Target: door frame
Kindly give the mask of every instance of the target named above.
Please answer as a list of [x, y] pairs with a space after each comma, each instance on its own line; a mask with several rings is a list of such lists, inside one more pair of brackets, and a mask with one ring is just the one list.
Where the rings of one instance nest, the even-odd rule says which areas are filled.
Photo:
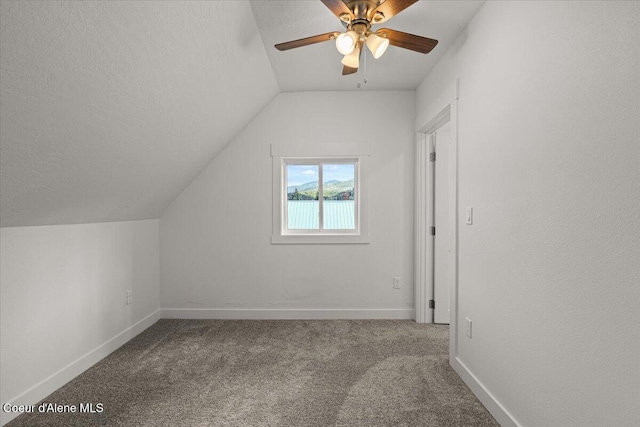
[[451, 254], [449, 265], [450, 295], [450, 357], [454, 357], [457, 353], [458, 264], [458, 101], [457, 97], [416, 132], [416, 169], [415, 248], [415, 310], [417, 323], [433, 323], [433, 309], [429, 308], [428, 301], [433, 298], [433, 282], [434, 262], [433, 243], [434, 239], [431, 233], [431, 227], [434, 223], [433, 212], [434, 195], [433, 164], [429, 159], [430, 154], [433, 150], [433, 134], [446, 123], [450, 121], [451, 135], [449, 157], [449, 230]]

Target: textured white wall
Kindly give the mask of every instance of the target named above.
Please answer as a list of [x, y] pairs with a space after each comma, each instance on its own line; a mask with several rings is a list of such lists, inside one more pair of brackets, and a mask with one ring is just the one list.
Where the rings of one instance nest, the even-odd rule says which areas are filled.
[[[245, 128], [161, 216], [161, 304], [163, 308], [241, 308], [245, 309], [326, 308], [411, 309], [413, 305], [412, 263], [413, 251], [413, 196], [415, 96], [413, 91], [355, 92], [330, 92], [282, 93]], [[370, 169], [370, 245], [271, 245], [272, 203], [272, 160], [269, 147], [271, 143], [319, 144], [337, 142], [369, 142], [371, 146]], [[402, 276], [403, 289], [392, 289], [392, 276]]]
[[[0, 400], [3, 404], [16, 397], [159, 309], [159, 220], [146, 221], [33, 227], [0, 228], [1, 354], [1, 371], [2, 383]], [[126, 292], [133, 289], [133, 304], [126, 305]]]
[[418, 126], [422, 125], [449, 101], [454, 79], [460, 77], [459, 120], [459, 207], [474, 206], [474, 225], [459, 224], [459, 319], [473, 319], [473, 339], [465, 338], [464, 325], [459, 323], [459, 359], [523, 426], [640, 426], [640, 328], [640, 164], [640, 2], [605, 2], [487, 2], [455, 44], [417, 90]]

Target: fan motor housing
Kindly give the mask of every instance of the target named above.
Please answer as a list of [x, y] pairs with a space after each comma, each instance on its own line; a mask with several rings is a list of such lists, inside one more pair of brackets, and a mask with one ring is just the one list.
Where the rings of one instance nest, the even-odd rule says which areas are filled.
[[357, 21], [364, 20], [370, 24], [372, 22], [376, 22], [374, 11], [384, 1], [364, 0], [352, 0], [350, 1], [343, 1], [346, 5], [353, 13], [354, 17], [351, 22], [353, 23]]
[[363, 20], [354, 20], [349, 26], [352, 30], [356, 32], [359, 36], [361, 36], [365, 34], [369, 31], [370, 27], [370, 25], [369, 21]]

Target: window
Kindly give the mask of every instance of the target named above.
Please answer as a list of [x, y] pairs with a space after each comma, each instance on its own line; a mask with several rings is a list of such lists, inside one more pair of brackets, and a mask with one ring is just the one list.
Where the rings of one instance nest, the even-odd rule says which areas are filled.
[[367, 218], [364, 200], [366, 189], [364, 173], [366, 169], [366, 156], [341, 155], [327, 156], [274, 156], [272, 148], [274, 183], [274, 222], [272, 243], [368, 243]]
[[311, 159], [283, 159], [287, 201], [284, 205], [284, 233], [325, 234], [357, 233], [358, 227], [358, 220], [355, 188], [357, 188], [357, 159], [327, 160], [323, 161]]

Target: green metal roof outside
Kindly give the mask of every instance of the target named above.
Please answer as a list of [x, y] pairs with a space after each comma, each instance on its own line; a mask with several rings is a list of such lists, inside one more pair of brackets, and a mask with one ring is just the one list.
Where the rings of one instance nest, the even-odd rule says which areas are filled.
[[[319, 202], [316, 200], [288, 200], [288, 228], [292, 230], [297, 229], [319, 229]], [[324, 229], [340, 229], [342, 230], [355, 228], [355, 215], [354, 200], [323, 200], [324, 212]]]

